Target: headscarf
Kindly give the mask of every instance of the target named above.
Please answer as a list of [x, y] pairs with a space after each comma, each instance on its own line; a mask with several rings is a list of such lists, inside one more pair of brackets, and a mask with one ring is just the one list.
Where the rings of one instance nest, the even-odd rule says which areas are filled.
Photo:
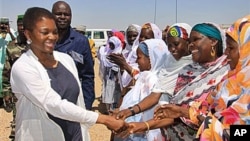
[[[141, 26], [140, 26], [136, 24], [132, 24], [130, 25], [129, 25], [125, 33], [126, 37], [125, 35], [126, 42], [128, 39], [127, 38], [127, 34], [129, 31], [133, 31], [138, 33], [138, 35], [137, 35], [138, 37], [141, 29]], [[123, 51], [122, 52], [123, 56], [126, 58], [127, 58], [129, 53], [131, 52], [132, 48], [133, 45], [130, 45], [127, 43]], [[134, 46], [137, 46], [138, 44], [135, 45], [134, 43]]]
[[[225, 35], [225, 31], [221, 29], [219, 25], [215, 23], [200, 23], [198, 24], [197, 24], [193, 27], [191, 31], [196, 31], [208, 37], [210, 37], [218, 40], [222, 42], [223, 51], [223, 53], [226, 47]], [[209, 25], [213, 25], [215, 27], [213, 27]]]
[[[171, 94], [172, 95], [174, 90], [177, 78], [179, 73], [181, 69], [187, 65], [192, 63], [192, 56], [190, 55], [181, 57], [181, 59], [177, 61], [172, 55], [171, 53], [166, 60], [165, 62], [166, 66], [161, 70], [158, 77], [159, 77], [159, 81], [156, 84], [154, 88], [153, 92], [158, 92], [162, 93]], [[191, 26], [185, 23], [176, 23], [169, 27], [167, 37], [178, 37], [187, 40], [191, 31]], [[164, 100], [166, 99], [161, 99]]]
[[145, 23], [144, 26], [143, 24], [139, 33], [139, 37], [138, 35], [135, 41], [134, 40], [134, 45], [133, 46], [137, 45], [138, 48], [140, 34], [141, 30], [147, 28], [152, 29], [154, 35], [154, 39], [162, 39], [162, 32], [158, 26], [156, 24], [152, 23]]
[[115, 31], [114, 33], [113, 31], [113, 36], [119, 37], [118, 38], [121, 42], [122, 50], [125, 46], [125, 37], [123, 33], [119, 31]]
[[[122, 52], [122, 44], [118, 37], [114, 36], [113, 36], [108, 39], [108, 43], [105, 49], [106, 49], [105, 52], [105, 57], [103, 57], [102, 60], [105, 67], [111, 67], [115, 65], [116, 64], [111, 63], [106, 57], [107, 56], [112, 53], [119, 54]], [[113, 50], [111, 49], [110, 48], [109, 44], [110, 42], [114, 44], [115, 48]]]
[[231, 125], [237, 124], [238, 125], [246, 124], [250, 124], [250, 115], [249, 111], [250, 95], [250, 51], [250, 14], [236, 21], [226, 32], [232, 38], [238, 43], [239, 47], [239, 52], [240, 56], [239, 61], [234, 70], [230, 70], [227, 77], [217, 88], [217, 93], [215, 97], [213, 97], [213, 102], [211, 108], [215, 110], [215, 113], [209, 113], [202, 125], [199, 129], [197, 136], [204, 141], [209, 140], [212, 138], [219, 141], [222, 141], [225, 136], [223, 132], [224, 129], [229, 129]]
[[194, 31], [196, 31], [208, 37], [211, 37], [221, 41], [222, 39], [220, 33], [220, 32], [217, 28], [210, 26], [206, 24], [200, 23], [202, 24], [197, 24], [191, 29]]
[[[136, 51], [138, 47], [139, 43], [140, 32], [139, 34], [134, 42], [133, 46], [131, 51], [126, 59], [127, 63], [132, 67], [137, 70], [139, 70], [138, 68], [138, 64], [136, 62], [137, 56]], [[149, 23], [152, 30], [154, 34], [154, 39], [162, 39], [162, 32], [157, 25], [153, 24], [154, 23]], [[128, 72], [126, 71], [124, 71], [122, 75], [122, 79], [121, 77], [122, 82], [122, 86], [125, 87], [127, 86], [132, 79], [132, 78]], [[147, 23], [143, 25], [142, 28], [145, 28], [145, 25], [149, 24]]]
[[167, 37], [179, 37], [185, 40], [187, 40], [189, 38], [189, 34], [190, 34], [192, 28], [191, 27], [191, 26], [185, 23], [175, 23], [177, 24], [173, 24], [169, 29], [167, 33]]
[[[138, 103], [150, 94], [154, 85], [157, 81], [157, 76], [160, 70], [162, 69], [163, 65], [162, 65], [169, 54], [168, 48], [167, 47], [165, 43], [162, 39], [149, 39], [142, 42], [146, 44], [148, 48], [149, 56], [151, 67], [151, 69], [146, 71], [140, 72], [139, 76], [136, 82], [134, 87], [124, 96], [122, 103], [120, 107], [120, 110], [125, 109]], [[152, 118], [154, 112], [154, 108], [150, 109], [143, 112], [127, 118], [125, 122], [133, 122], [146, 121]], [[151, 130], [148, 132], [147, 139], [149, 140], [154, 140], [149, 138], [152, 136], [150, 135], [155, 136], [156, 132], [160, 137], [161, 135], [160, 129], [156, 129], [155, 130]], [[154, 135], [151, 135], [153, 131]]]
[[144, 43], [140, 43], [138, 47], [139, 49], [140, 47], [140, 49], [143, 53], [144, 55], [149, 56], [148, 48], [146, 44]]
[[131, 32], [131, 31], [134, 32], [139, 32], [138, 28], [139, 29], [142, 28], [138, 25], [136, 24], [132, 24], [130, 25], [129, 25], [126, 31], [126, 33]]

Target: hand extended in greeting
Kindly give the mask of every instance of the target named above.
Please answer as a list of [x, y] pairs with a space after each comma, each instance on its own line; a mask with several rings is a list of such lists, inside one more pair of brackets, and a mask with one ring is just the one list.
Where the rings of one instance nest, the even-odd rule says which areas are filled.
[[155, 108], [154, 114], [154, 118], [155, 120], [159, 119], [168, 118], [178, 118], [182, 116], [182, 107], [178, 106], [174, 104], [165, 104], [160, 106], [159, 106]]
[[112, 53], [107, 57], [111, 62], [116, 64], [122, 68], [126, 65], [127, 65], [127, 63], [125, 59], [122, 54], [116, 54]]
[[124, 120], [128, 117], [131, 116], [132, 113], [131, 112], [129, 109], [125, 109], [120, 111], [116, 114], [116, 119], [120, 119]]
[[111, 116], [109, 118], [109, 122], [108, 120], [106, 124], [105, 124], [109, 130], [111, 130], [116, 133], [117, 133], [121, 132], [125, 130], [129, 127], [128, 123], [127, 123], [123, 120], [118, 120]]

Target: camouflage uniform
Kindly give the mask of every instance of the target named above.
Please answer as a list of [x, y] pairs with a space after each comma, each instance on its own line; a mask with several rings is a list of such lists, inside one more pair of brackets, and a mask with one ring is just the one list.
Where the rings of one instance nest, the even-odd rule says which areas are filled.
[[[8, 101], [4, 101], [5, 103], [5, 109], [7, 112], [11, 112], [14, 108], [15, 107], [14, 102], [15, 104], [15, 98], [11, 90], [10, 79], [10, 74], [11, 68], [14, 62], [20, 57], [22, 53], [26, 51], [28, 47], [25, 45], [18, 45], [13, 41], [7, 46], [6, 51], [5, 62], [3, 70], [2, 79], [2, 88], [3, 86], [2, 93], [3, 97], [10, 97], [10, 100]], [[15, 115], [15, 111], [13, 111], [14, 116]]]
[[5, 17], [1, 17], [3, 18], [0, 18], [0, 106], [2, 106], [4, 101], [3, 100], [2, 85], [3, 77], [2, 79], [3, 70], [5, 62], [6, 50], [8, 44], [9, 44], [13, 39], [14, 41], [16, 36], [13, 35], [14, 33], [13, 34], [14, 30], [12, 33], [9, 25], [9, 19]]
[[[2, 38], [0, 38], [0, 76], [1, 74], [0, 79], [0, 91], [1, 92], [2, 92], [2, 76], [1, 78], [3, 70], [3, 69], [5, 62], [6, 50], [8, 42]], [[0, 94], [1, 101], [3, 99], [3, 95], [0, 93]], [[2, 105], [2, 101], [1, 102], [1, 107]]]

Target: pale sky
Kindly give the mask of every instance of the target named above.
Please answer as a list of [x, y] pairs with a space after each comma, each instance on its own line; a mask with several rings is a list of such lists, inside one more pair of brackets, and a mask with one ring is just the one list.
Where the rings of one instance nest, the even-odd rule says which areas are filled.
[[[89, 28], [108, 28], [112, 29], [125, 30], [129, 24], [135, 24], [142, 25], [147, 22], [152, 22], [159, 26], [160, 29], [164, 29], [167, 25], [171, 25], [177, 22], [184, 22], [189, 24], [192, 26], [197, 23], [206, 22], [213, 22], [219, 24], [232, 24], [236, 20], [246, 15], [250, 14], [250, 0], [64, 0], [71, 6], [72, 12], [72, 27], [79, 25], [85, 25]], [[9, 17], [10, 21], [14, 21], [10, 24], [12, 28], [16, 29], [16, 21], [17, 15], [24, 13], [27, 8], [36, 6], [45, 8], [51, 10], [53, 4], [57, 0], [0, 0], [0, 17]]]

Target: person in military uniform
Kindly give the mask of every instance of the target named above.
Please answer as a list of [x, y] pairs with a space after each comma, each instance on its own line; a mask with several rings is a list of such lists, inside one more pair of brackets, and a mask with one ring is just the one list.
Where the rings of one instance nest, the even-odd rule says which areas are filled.
[[8, 43], [15, 40], [16, 38], [16, 36], [14, 32], [15, 32], [14, 29], [10, 28], [9, 19], [10, 18], [5, 17], [1, 17], [0, 20], [0, 38], [4, 39]]
[[18, 34], [16, 40], [9, 43], [6, 49], [5, 63], [4, 65], [2, 78], [3, 80], [3, 88], [2, 92], [4, 101], [4, 109], [8, 112], [14, 111], [13, 112], [13, 116], [12, 127], [12, 131], [10, 137], [10, 138], [14, 138], [14, 134], [15, 134], [14, 130], [15, 124], [14, 120], [15, 118], [15, 103], [17, 100], [13, 94], [11, 90], [10, 79], [10, 74], [11, 68], [14, 63], [21, 55], [24, 51], [25, 53], [28, 48], [27, 44], [27, 40], [24, 34], [23, 23], [23, 15], [18, 15], [17, 20], [17, 32]]
[[9, 25], [9, 19], [6, 17], [1, 17], [0, 20], [0, 107], [3, 107], [4, 102], [2, 92], [2, 75], [3, 69], [5, 62], [6, 49], [8, 44], [12, 41], [15, 40], [14, 31], [11, 32], [11, 29]]

